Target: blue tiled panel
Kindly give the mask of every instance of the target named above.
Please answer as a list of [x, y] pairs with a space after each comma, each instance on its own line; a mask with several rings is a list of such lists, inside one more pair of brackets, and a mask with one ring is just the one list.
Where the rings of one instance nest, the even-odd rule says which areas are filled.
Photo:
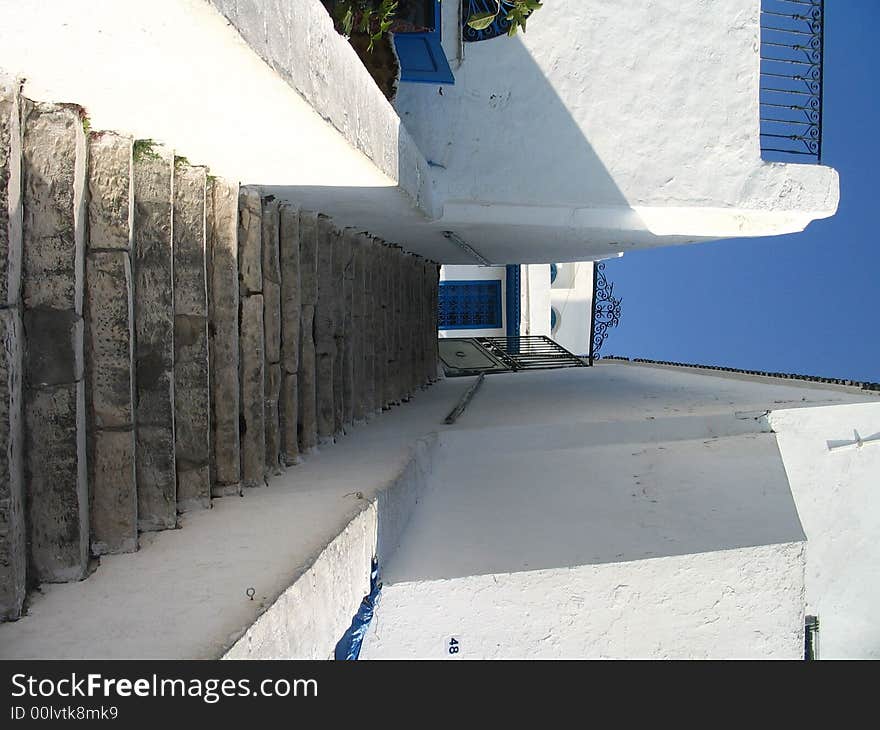
[[466, 281], [440, 281], [439, 296], [439, 329], [497, 329], [502, 327], [501, 280], [471, 280]]

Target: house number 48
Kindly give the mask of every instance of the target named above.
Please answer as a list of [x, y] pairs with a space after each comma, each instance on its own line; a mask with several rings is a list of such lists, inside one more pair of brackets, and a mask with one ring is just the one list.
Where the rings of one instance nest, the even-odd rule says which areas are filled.
[[460, 643], [455, 637], [451, 637], [449, 641], [448, 648], [448, 653], [451, 655], [457, 655], [460, 651]]

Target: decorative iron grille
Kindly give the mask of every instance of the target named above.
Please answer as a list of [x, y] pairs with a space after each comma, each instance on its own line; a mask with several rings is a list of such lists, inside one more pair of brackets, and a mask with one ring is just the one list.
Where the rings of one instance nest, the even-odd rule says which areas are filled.
[[762, 157], [777, 160], [810, 158], [817, 163], [821, 161], [822, 149], [823, 64], [824, 44], [824, 0], [762, 0], [761, 26], [760, 130]]
[[463, 40], [467, 42], [474, 42], [486, 40], [508, 33], [512, 22], [506, 18], [514, 4], [505, 0], [500, 1], [500, 11], [494, 22], [484, 30], [475, 30], [468, 25], [467, 21], [474, 14], [489, 12], [495, 12], [499, 10], [499, 3], [495, 0], [461, 0], [461, 19]]
[[546, 336], [529, 335], [513, 337], [484, 337], [474, 338], [479, 344], [513, 371], [544, 369], [554, 369], [574, 367], [583, 367], [587, 365], [583, 358], [577, 356]]
[[439, 329], [497, 329], [502, 327], [501, 280], [466, 280], [464, 281], [444, 281], [439, 284]]
[[447, 376], [456, 376], [550, 369], [585, 367], [591, 364], [587, 358], [575, 355], [548, 337], [535, 335], [525, 335], [512, 337], [499, 336], [495, 337], [443, 338], [439, 340], [440, 358]]
[[594, 315], [592, 324], [591, 347], [590, 360], [598, 358], [601, 348], [608, 336], [608, 330], [619, 325], [622, 309], [622, 299], [613, 296], [613, 283], [609, 283], [604, 272], [605, 262], [596, 262], [594, 269], [595, 282], [594, 289]]

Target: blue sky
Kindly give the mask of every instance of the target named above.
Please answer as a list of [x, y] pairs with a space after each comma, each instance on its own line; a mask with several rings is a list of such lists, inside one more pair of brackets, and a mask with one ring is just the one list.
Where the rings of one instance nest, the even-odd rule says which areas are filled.
[[623, 298], [623, 314], [619, 328], [611, 331], [602, 351], [607, 354], [874, 381], [880, 381], [880, 252], [876, 224], [880, 209], [880, 92], [877, 44], [880, 39], [880, 3], [826, 1], [825, 76], [823, 134], [823, 162], [837, 169], [841, 179], [841, 203], [835, 217], [811, 223], [804, 233], [781, 237], [731, 240], [629, 253], [619, 260], [608, 261], [606, 273], [614, 285], [615, 295]]

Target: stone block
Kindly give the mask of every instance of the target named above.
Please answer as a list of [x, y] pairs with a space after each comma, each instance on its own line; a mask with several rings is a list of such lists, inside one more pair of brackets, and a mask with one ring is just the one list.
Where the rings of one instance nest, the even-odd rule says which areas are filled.
[[281, 359], [284, 371], [289, 374], [298, 373], [299, 367], [301, 306], [300, 257], [300, 235], [299, 212], [296, 208], [286, 205], [281, 207], [280, 218], [280, 230], [281, 304]]
[[96, 430], [91, 432], [90, 481], [90, 520], [92, 553], [99, 554], [134, 552], [138, 549], [137, 498], [134, 430], [130, 428], [123, 430]]
[[386, 406], [385, 379], [385, 374], [387, 370], [387, 359], [388, 339], [387, 322], [388, 248], [377, 241], [373, 261], [373, 279], [372, 286], [374, 302], [373, 306], [375, 319], [374, 324], [374, 400], [376, 413], [380, 411]]
[[375, 262], [377, 247], [372, 238], [366, 236], [363, 241], [364, 245], [364, 367], [365, 389], [365, 418], [370, 419], [376, 411], [375, 372], [376, 327], [375, 296], [373, 288], [373, 282]]
[[144, 423], [137, 426], [136, 437], [136, 474], [138, 505], [138, 531], [152, 531], [176, 528], [177, 522], [175, 444], [173, 431], [164, 425], [155, 426]]
[[423, 336], [422, 383], [426, 385], [432, 382], [434, 374], [431, 367], [431, 355], [433, 348], [433, 342], [438, 338], [438, 333], [432, 329], [433, 323], [432, 319], [433, 303], [431, 299], [431, 285], [432, 263], [422, 260], [422, 309], [423, 322], [422, 326]]
[[176, 475], [177, 481], [177, 503], [178, 511], [182, 513], [199, 509], [206, 509], [211, 507], [211, 501], [212, 493], [210, 475], [210, 470], [208, 464], [190, 466], [178, 458]]
[[392, 271], [392, 296], [393, 300], [392, 319], [393, 339], [395, 351], [394, 360], [394, 366], [391, 372], [393, 379], [392, 401], [396, 404], [400, 404], [404, 394], [404, 375], [405, 369], [404, 354], [405, 350], [404, 343], [403, 297], [405, 284], [403, 274], [403, 255], [400, 249], [395, 247], [394, 252]]
[[27, 555], [26, 548], [25, 500], [23, 474], [22, 373], [22, 355], [23, 335], [19, 312], [15, 309], [0, 310], [0, 445], [0, 555], [0, 620], [12, 620], [19, 617], [25, 596]]
[[197, 466], [207, 466], [211, 450], [209, 438], [211, 409], [208, 394], [208, 331], [204, 317], [193, 317], [180, 313], [174, 320], [174, 424], [176, 461], [185, 469], [191, 469]]
[[238, 246], [237, 242], [239, 185], [215, 178], [209, 186], [208, 209], [206, 222], [209, 278], [209, 372], [211, 380], [211, 442], [213, 458], [213, 477], [216, 487], [234, 487], [233, 492], [237, 492], [240, 478], [239, 403], [239, 329]]
[[240, 432], [241, 454], [241, 476], [243, 487], [259, 487], [265, 483], [265, 458], [266, 448], [264, 404], [265, 396], [264, 372], [265, 368], [264, 350], [263, 303], [262, 294], [241, 297], [240, 316], [239, 356], [240, 368]]
[[314, 337], [314, 315], [317, 296], [317, 214], [304, 211], [300, 213], [300, 298], [301, 302], [300, 315], [300, 344], [298, 385], [299, 389], [298, 404], [298, 437], [300, 453], [307, 453], [313, 450], [317, 443], [316, 362], [316, 351]]
[[90, 520], [92, 550], [97, 554], [128, 552], [137, 550], [137, 501], [133, 404], [134, 388], [132, 281], [129, 254], [124, 250], [96, 250], [86, 257], [86, 291], [85, 298], [86, 344], [89, 441]]
[[21, 167], [21, 138], [18, 81], [0, 76], [0, 304], [17, 304], [20, 297], [22, 254]]
[[334, 367], [336, 355], [335, 325], [336, 311], [336, 299], [339, 287], [335, 286], [333, 262], [334, 243], [337, 233], [329, 219], [319, 215], [318, 222], [317, 265], [317, 302], [315, 307], [314, 322], [316, 361], [316, 381], [317, 429], [319, 441], [325, 443], [331, 440], [335, 434], [334, 399]]
[[387, 271], [385, 276], [386, 280], [385, 296], [384, 327], [386, 341], [384, 370], [383, 374], [385, 407], [389, 407], [397, 402], [398, 335], [396, 307], [399, 283], [397, 249], [389, 246], [386, 250]]
[[133, 143], [130, 138], [107, 132], [100, 132], [89, 135], [89, 152], [88, 187], [89, 191], [88, 214], [88, 250], [108, 249], [130, 251], [131, 217], [131, 172]]
[[265, 373], [265, 385], [264, 414], [266, 435], [265, 439], [266, 449], [266, 477], [281, 474], [281, 451], [280, 402], [282, 370], [280, 363], [267, 363]]
[[361, 422], [365, 420], [365, 413], [366, 373], [364, 356], [365, 346], [365, 324], [366, 320], [365, 303], [365, 289], [364, 266], [365, 243], [363, 233], [353, 237], [352, 244], [353, 249], [352, 270], [351, 328], [352, 340], [352, 383], [353, 387], [352, 402], [352, 421]]
[[281, 284], [281, 275], [279, 255], [279, 202], [272, 196], [266, 196], [262, 198], [261, 219], [261, 253], [262, 257], [261, 264], [263, 281], [270, 281], [277, 284]]
[[134, 422], [133, 413], [133, 333], [132, 274], [128, 253], [124, 251], [100, 251], [88, 255], [86, 261], [86, 274], [87, 282], [85, 304], [87, 369], [93, 427], [98, 429], [132, 427]]
[[275, 282], [266, 280], [263, 284], [265, 343], [266, 363], [279, 363], [281, 359], [281, 285]]
[[174, 285], [174, 312], [179, 315], [207, 317], [206, 232], [206, 172], [204, 168], [190, 166], [180, 163], [178, 158], [174, 173], [173, 229]]
[[238, 252], [239, 278], [239, 288], [241, 296], [262, 293], [262, 218], [261, 201], [258, 191], [251, 188], [241, 187], [239, 195]]
[[171, 529], [177, 525], [174, 422], [174, 280], [172, 224], [174, 155], [163, 147], [139, 140], [134, 146], [132, 174], [134, 211], [132, 225], [134, 289], [136, 413], [137, 433], [137, 477], [139, 525], [141, 530]]
[[298, 425], [299, 411], [298, 399], [299, 393], [298, 374], [282, 372], [282, 379], [279, 405], [281, 426], [281, 463], [285, 466], [290, 466], [299, 462]]
[[74, 382], [81, 379], [83, 375], [83, 318], [73, 310], [60, 310], [41, 307], [37, 309], [27, 309], [24, 313], [24, 324], [27, 340], [25, 370], [29, 387], [42, 387]]
[[421, 329], [421, 320], [419, 310], [420, 281], [419, 277], [420, 271], [419, 257], [411, 254], [408, 261], [409, 298], [408, 305], [408, 330], [407, 334], [409, 350], [408, 383], [408, 389], [411, 395], [419, 386], [419, 360]]
[[344, 319], [343, 317], [342, 376], [343, 403], [342, 418], [343, 427], [349, 429], [354, 420], [355, 372], [354, 361], [355, 355], [354, 310], [354, 287], [355, 253], [354, 242], [357, 234], [351, 229], [345, 231], [343, 241], [343, 250], [347, 261], [344, 268], [343, 305]]
[[86, 467], [86, 443], [84, 385], [80, 382], [25, 391], [25, 472], [29, 556], [33, 579], [42, 582], [62, 582], [80, 580], [86, 575], [89, 555], [88, 490]]
[[174, 260], [174, 301], [175, 319], [174, 342], [175, 454], [177, 489], [177, 508], [179, 512], [210, 506], [210, 388], [207, 317], [208, 313], [206, 246], [206, 172], [204, 168], [189, 166], [176, 159], [175, 167], [173, 218]]
[[24, 395], [25, 450], [24, 467], [26, 491], [29, 558], [35, 581], [56, 582], [81, 579], [86, 573], [89, 547], [86, 423], [83, 375], [83, 308], [87, 147], [79, 106], [46, 104], [22, 100], [22, 284], [26, 385]]
[[22, 100], [22, 193], [23, 219], [22, 294], [24, 307], [69, 310], [81, 314], [82, 309], [85, 212], [85, 181], [87, 150], [81, 117], [82, 110], [72, 105], [46, 104]]
[[298, 382], [299, 391], [298, 400], [298, 439], [300, 453], [308, 453], [316, 447], [317, 443], [317, 357], [313, 338], [314, 306], [302, 306], [301, 313], [302, 331], [301, 342], [300, 367]]
[[342, 434], [344, 427], [346, 394], [345, 377], [345, 341], [346, 295], [345, 280], [350, 261], [350, 250], [346, 233], [338, 230], [333, 239], [333, 291], [335, 352], [333, 366], [334, 434]]

